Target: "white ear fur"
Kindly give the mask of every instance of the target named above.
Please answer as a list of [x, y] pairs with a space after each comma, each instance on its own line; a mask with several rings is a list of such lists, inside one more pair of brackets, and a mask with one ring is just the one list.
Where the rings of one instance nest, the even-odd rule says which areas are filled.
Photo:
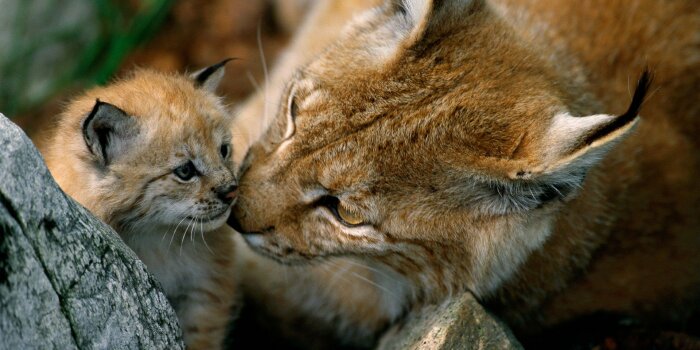
[[503, 213], [512, 210], [533, 209], [555, 199], [564, 199], [581, 187], [588, 171], [595, 165], [618, 143], [631, 133], [640, 120], [638, 113], [643, 103], [653, 78], [649, 71], [645, 70], [638, 81], [633, 98], [626, 112], [618, 116], [602, 114], [579, 117], [575, 117], [568, 113], [562, 113], [555, 115], [539, 143], [535, 164], [518, 167], [508, 174], [510, 181], [491, 181], [482, 186], [482, 206], [492, 213]]
[[394, 1], [395, 11], [401, 16], [405, 22], [406, 38], [410, 42], [415, 42], [422, 36], [428, 24], [433, 7], [434, 1], [432, 0], [400, 0]]
[[[567, 198], [580, 188], [590, 168], [599, 162], [610, 149], [634, 128], [640, 118], [634, 118], [619, 126], [614, 123], [623, 117], [602, 114], [583, 117], [574, 117], [567, 113], [563, 113], [555, 115], [540, 147], [540, 160], [532, 167], [517, 168], [507, 175], [513, 181], [494, 181], [478, 183], [480, 207], [490, 214], [503, 214], [509, 212], [535, 209], [550, 201]], [[609, 126], [616, 126], [612, 130]]]
[[548, 173], [569, 165], [574, 162], [579, 163], [578, 166], [589, 167], [601, 158], [616, 144], [635, 127], [640, 118], [635, 118], [620, 126], [605, 133], [600, 133], [607, 127], [612, 125], [621, 117], [603, 114], [580, 117], [575, 117], [567, 113], [562, 113], [555, 116], [545, 138], [543, 149], [543, 172]]
[[545, 155], [545, 165], [550, 172], [576, 164], [580, 167], [590, 167], [610, 149], [634, 128], [639, 120], [639, 112], [653, 80], [653, 76], [649, 69], [645, 69], [639, 79], [633, 96], [627, 111], [619, 116], [603, 115], [595, 115], [584, 117], [574, 117], [567, 113], [556, 115], [550, 128], [545, 138], [545, 148], [549, 150]]
[[478, 2], [484, 0], [391, 0], [391, 7], [397, 15], [403, 17], [404, 27], [408, 29], [405, 33], [405, 38], [404, 45], [407, 47], [414, 44], [424, 37], [429, 30], [431, 26], [448, 26], [452, 23], [457, 22], [466, 17], [472, 7]]
[[411, 22], [415, 24], [423, 21], [427, 16], [433, 6], [434, 0], [393, 0], [394, 6], [399, 7], [399, 10], [405, 13], [406, 17], [411, 20]]

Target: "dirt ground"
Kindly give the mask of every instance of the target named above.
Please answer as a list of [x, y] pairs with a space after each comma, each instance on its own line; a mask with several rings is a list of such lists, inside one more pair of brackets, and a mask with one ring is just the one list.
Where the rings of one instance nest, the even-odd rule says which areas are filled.
[[[166, 71], [193, 71], [218, 62], [226, 58], [237, 58], [228, 64], [226, 76], [221, 85], [219, 91], [229, 103], [239, 103], [254, 90], [254, 85], [264, 80], [261, 50], [265, 57], [268, 67], [272, 66], [277, 55], [287, 42], [289, 34], [278, 25], [268, 0], [179, 0], [172, 8], [159, 32], [148, 42], [128, 56], [117, 73], [117, 77], [136, 67], [148, 67]], [[40, 148], [62, 107], [77, 91], [65, 91], [37, 108], [16, 117], [14, 121], [22, 127]]]

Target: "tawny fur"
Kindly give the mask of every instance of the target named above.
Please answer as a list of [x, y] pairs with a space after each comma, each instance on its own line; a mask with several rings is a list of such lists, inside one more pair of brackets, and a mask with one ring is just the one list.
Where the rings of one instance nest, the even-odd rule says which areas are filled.
[[[371, 345], [375, 335], [415, 306], [445, 299], [453, 294], [469, 290], [504, 318], [519, 334], [531, 334], [581, 316], [604, 312], [628, 316], [649, 324], [684, 321], [696, 314], [700, 295], [700, 214], [699, 163], [697, 137], [700, 107], [700, 8], [692, 1], [594, 1], [583, 4], [567, 1], [472, 0], [414, 1], [395, 1], [356, 15], [377, 1], [319, 1], [271, 78], [271, 85], [242, 109], [241, 122], [254, 133], [266, 131], [250, 151], [241, 184], [241, 197], [234, 214], [243, 231], [252, 249], [285, 263], [316, 261], [316, 265], [286, 267], [248, 253], [244, 283], [251, 296], [287, 325], [305, 318], [350, 344]], [[638, 77], [647, 66], [653, 70], [656, 79], [643, 107], [641, 122], [615, 123], [631, 103]], [[341, 203], [362, 214], [368, 225], [347, 228], [318, 199], [325, 195], [337, 196]], [[268, 122], [261, 125], [248, 122], [262, 116]], [[337, 25], [351, 18], [351, 24], [341, 31]], [[278, 109], [263, 109], [263, 99]]]
[[[88, 91], [70, 103], [62, 115], [53, 138], [45, 152], [49, 169], [63, 190], [116, 230], [124, 240], [137, 254], [160, 283], [177, 312], [187, 349], [212, 349], [221, 348], [237, 297], [237, 276], [234, 255], [234, 232], [224, 224], [230, 210], [230, 204], [220, 202], [211, 189], [236, 181], [236, 167], [230, 156], [222, 157], [221, 144], [231, 142], [230, 115], [207, 82], [198, 88], [191, 77], [142, 69], [134, 72], [126, 78]], [[129, 140], [120, 154], [105, 167], [89, 149], [83, 135], [83, 125], [98, 100], [121, 108], [135, 124], [137, 136]], [[178, 181], [172, 170], [191, 159], [201, 174], [188, 183]], [[216, 214], [221, 218], [208, 219]]]

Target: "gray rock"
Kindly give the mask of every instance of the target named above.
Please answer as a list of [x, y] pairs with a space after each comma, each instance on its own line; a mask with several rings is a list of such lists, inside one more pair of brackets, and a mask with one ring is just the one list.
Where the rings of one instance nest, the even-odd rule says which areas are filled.
[[383, 350], [427, 349], [435, 350], [460, 349], [522, 349], [522, 347], [512, 334], [506, 325], [485, 310], [474, 298], [470, 293], [465, 293], [457, 297], [453, 298], [440, 305], [431, 305], [412, 312], [404, 322], [393, 327], [381, 340], [378, 349]]
[[102, 223], [63, 193], [52, 179], [39, 153], [21, 130], [0, 113], [0, 349], [184, 349], [176, 316], [154, 279], [147, 272], [145, 266], [108, 226]]

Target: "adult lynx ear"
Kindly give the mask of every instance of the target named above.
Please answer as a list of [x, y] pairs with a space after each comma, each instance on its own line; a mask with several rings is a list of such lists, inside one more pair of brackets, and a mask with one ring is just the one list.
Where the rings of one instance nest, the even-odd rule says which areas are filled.
[[[645, 69], [638, 82], [631, 102], [626, 112], [618, 116], [601, 114], [582, 117], [574, 117], [567, 113], [556, 115], [543, 140], [541, 156], [543, 160], [542, 167], [532, 173], [550, 174], [570, 167], [587, 168], [594, 164], [618, 142], [632, 130], [639, 120], [638, 114], [651, 83], [652, 79], [650, 72]], [[517, 178], [523, 176], [522, 172], [510, 175]]]
[[402, 27], [405, 36], [402, 45], [405, 47], [409, 47], [417, 43], [431, 31], [439, 31], [441, 28], [448, 29], [454, 24], [464, 20], [466, 16], [480, 8], [484, 5], [484, 0], [388, 0], [388, 4], [389, 8], [396, 16], [400, 16], [403, 20]]
[[511, 169], [508, 175], [511, 181], [490, 181], [481, 185], [488, 190], [488, 195], [481, 196], [486, 199], [487, 210], [492, 213], [502, 213], [514, 210], [533, 209], [555, 199], [564, 199], [581, 187], [588, 171], [601, 160], [606, 153], [610, 150], [632, 130], [639, 120], [638, 113], [652, 80], [650, 73], [646, 70], [640, 78], [630, 105], [627, 111], [619, 116], [607, 115], [594, 115], [582, 117], [575, 117], [568, 114], [560, 114], [555, 116], [544, 137], [531, 160], [524, 162], [519, 166]]
[[220, 83], [224, 75], [225, 71], [224, 65], [228, 62], [234, 59], [232, 58], [228, 58], [220, 62], [211, 66], [204, 68], [193, 73], [189, 76], [194, 80], [196, 86], [201, 87], [211, 92], [214, 92]]
[[97, 158], [98, 162], [104, 166], [108, 166], [124, 152], [139, 132], [138, 126], [135, 120], [118, 107], [102, 101], [98, 99], [89, 115], [84, 121], [82, 127], [83, 135], [85, 143], [91, 153]]

